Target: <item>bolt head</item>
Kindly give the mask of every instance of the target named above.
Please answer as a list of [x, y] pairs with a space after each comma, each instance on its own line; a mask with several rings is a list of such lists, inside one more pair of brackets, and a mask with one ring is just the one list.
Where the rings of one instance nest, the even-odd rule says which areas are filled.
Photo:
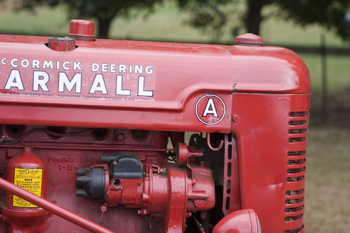
[[239, 119], [238, 115], [233, 115], [232, 117], [232, 121], [235, 122], [237, 122]]
[[262, 46], [263, 44], [263, 40], [260, 36], [250, 33], [245, 33], [247, 34], [240, 35], [236, 37], [235, 42], [238, 45], [247, 45], [258, 46]]

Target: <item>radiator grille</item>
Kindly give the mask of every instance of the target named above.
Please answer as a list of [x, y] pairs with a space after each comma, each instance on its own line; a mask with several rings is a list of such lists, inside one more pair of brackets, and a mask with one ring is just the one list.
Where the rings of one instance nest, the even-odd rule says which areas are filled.
[[[288, 141], [291, 149], [287, 154], [287, 168], [286, 172], [287, 190], [285, 194], [285, 215], [284, 220], [288, 223], [292, 223], [298, 221], [302, 221], [303, 216], [304, 212], [304, 182], [306, 170], [306, 148], [308, 128], [308, 120], [309, 114], [306, 110], [302, 112], [293, 112], [289, 113], [290, 118], [289, 123], [289, 131], [288, 129], [289, 136]], [[285, 230], [284, 233], [298, 233], [304, 231], [304, 226], [300, 227], [301, 228], [294, 229], [291, 227], [292, 229]]]

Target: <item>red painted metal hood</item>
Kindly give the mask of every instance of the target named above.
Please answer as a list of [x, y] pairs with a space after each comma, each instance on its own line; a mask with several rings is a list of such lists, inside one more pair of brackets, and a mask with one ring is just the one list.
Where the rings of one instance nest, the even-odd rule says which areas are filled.
[[[236, 92], [294, 94], [310, 92], [310, 81], [308, 69], [298, 55], [286, 49], [273, 47], [244, 46], [240, 45], [230, 46], [166, 43], [107, 40], [98, 40], [90, 42], [76, 41], [77, 48], [71, 51], [58, 52], [47, 47], [48, 37], [42, 37], [0, 35], [0, 103], [6, 104], [51, 107], [42, 111], [51, 112], [54, 117], [62, 112], [52, 111], [54, 106], [97, 109], [101, 112], [93, 111], [89, 114], [99, 114], [99, 119], [88, 116], [73, 118], [64, 123], [61, 118], [52, 120], [51, 125], [93, 126], [115, 127], [116, 123], [108, 119], [103, 125], [101, 111], [105, 109], [115, 109], [131, 111], [142, 110], [145, 119], [153, 117], [152, 113], [162, 113], [153, 124], [165, 130], [178, 130], [182, 127], [177, 124], [169, 126], [168, 120], [182, 121], [188, 130], [228, 132], [231, 123], [232, 93]], [[221, 112], [228, 113], [219, 122], [209, 125], [204, 125], [197, 121], [194, 113], [197, 108], [199, 99], [206, 95], [218, 95], [217, 101], [221, 101], [225, 107]], [[146, 128], [137, 118], [122, 123], [118, 122], [118, 127], [133, 127]], [[27, 121], [39, 125], [40, 112], [29, 114]], [[130, 116], [130, 112], [125, 111], [125, 115], [118, 113], [118, 118]], [[165, 116], [164, 114], [178, 112], [177, 115]], [[12, 122], [15, 123], [16, 116], [12, 116]], [[3, 122], [10, 122], [4, 118]]]

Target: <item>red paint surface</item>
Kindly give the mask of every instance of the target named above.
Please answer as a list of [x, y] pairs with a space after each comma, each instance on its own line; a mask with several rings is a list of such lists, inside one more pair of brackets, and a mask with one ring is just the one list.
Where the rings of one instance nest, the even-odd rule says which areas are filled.
[[94, 24], [92, 21], [86, 20], [71, 20], [70, 25], [69, 35], [71, 36], [88, 37], [94, 37], [94, 28], [95, 30]]
[[247, 209], [243, 210], [240, 210], [232, 213], [228, 215], [224, 218], [217, 224], [213, 230], [213, 233], [259, 233], [259, 221], [256, 213], [251, 209]]
[[[166, 165], [166, 150], [169, 134], [176, 144], [182, 141], [182, 134], [177, 132], [227, 133], [225, 149], [226, 164], [222, 164], [223, 180], [230, 180], [232, 192], [223, 195], [231, 200], [225, 212], [228, 214], [238, 209], [253, 209], [259, 217], [263, 232], [280, 233], [297, 230], [303, 233], [304, 191], [307, 124], [310, 96], [310, 82], [309, 73], [301, 58], [289, 50], [274, 47], [226, 46], [102, 40], [76, 42], [78, 48], [72, 51], [60, 52], [50, 50], [45, 44], [49, 38], [1, 35], [0, 40], [0, 102], [2, 133], [6, 142], [16, 139], [6, 132], [6, 124], [26, 125], [25, 133], [34, 127], [60, 126], [69, 127], [66, 132], [81, 132], [89, 128], [108, 128], [107, 136], [101, 140], [94, 138], [92, 134], [76, 137], [52, 137], [40, 132], [30, 135], [14, 145], [0, 145], [0, 172], [7, 169], [9, 159], [20, 154], [23, 146], [32, 146], [36, 154], [47, 163], [47, 194], [46, 199], [96, 223], [100, 221], [103, 202], [75, 196], [75, 169], [100, 164], [99, 157], [104, 154], [124, 150], [133, 150], [145, 165], [155, 164], [162, 167]], [[168, 171], [173, 180], [168, 185], [168, 217], [157, 221], [137, 215], [137, 209], [129, 209], [122, 206], [109, 207], [101, 219], [107, 229], [124, 232], [164, 232], [167, 228], [171, 232], [181, 231], [186, 217], [183, 212], [189, 207], [185, 201], [187, 193], [184, 189], [188, 184], [183, 169], [179, 166]], [[204, 121], [217, 123], [210, 125], [205, 124], [196, 117], [196, 104], [204, 95], [216, 95], [224, 102], [226, 109], [225, 115], [219, 102], [214, 102], [224, 117], [219, 122], [212, 113]], [[51, 214], [38, 227], [38, 232], [47, 232], [52, 229], [56, 232], [85, 232], [81, 228]], [[71, 80], [76, 73], [81, 73], [81, 92], [77, 93], [76, 86], [69, 92], [66, 87], [63, 92], [59, 91], [59, 77], [61, 71]], [[33, 76], [35, 70], [47, 72], [49, 79], [46, 85], [49, 91], [41, 89], [33, 90]], [[16, 69], [20, 72], [24, 91], [17, 88], [5, 89], [11, 71]], [[105, 80], [107, 94], [100, 91], [90, 92], [97, 74], [101, 74]], [[129, 129], [153, 130], [144, 141], [137, 141]], [[111, 64], [133, 66], [133, 72], [111, 72]], [[53, 69], [32, 68], [33, 60], [38, 60], [41, 67], [45, 61], [53, 61]], [[141, 93], [152, 92], [152, 96], [139, 96], [140, 76], [145, 76]], [[143, 74], [135, 73], [135, 65], [143, 66]], [[123, 85], [118, 90], [118, 74], [123, 76]], [[21, 67], [21, 61], [28, 59], [29, 67]], [[92, 71], [93, 62], [99, 65], [99, 71]], [[74, 62], [80, 62], [80, 69], [74, 70]], [[145, 66], [152, 66], [152, 72], [146, 73]], [[131, 93], [127, 97], [117, 94], [117, 90], [123, 93]], [[70, 68], [66, 70], [61, 65], [66, 61]], [[2, 224], [0, 230], [5, 231], [8, 225]], [[226, 145], [231, 145], [232, 158]], [[55, 67], [57, 60], [61, 63], [59, 69]], [[17, 67], [11, 67], [11, 61], [12, 60]], [[5, 192], [0, 192], [1, 197], [5, 196]]]

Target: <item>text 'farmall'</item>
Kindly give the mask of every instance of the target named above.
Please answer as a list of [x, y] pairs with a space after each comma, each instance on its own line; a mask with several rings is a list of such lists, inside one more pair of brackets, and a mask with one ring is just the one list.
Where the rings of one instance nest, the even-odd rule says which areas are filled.
[[[114, 96], [133, 98], [143, 97], [154, 98], [155, 84], [155, 67], [151, 65], [138, 64], [104, 63], [74, 61], [48, 60], [11, 58], [3, 57], [0, 62], [1, 64], [0, 72], [1, 77], [0, 82], [5, 94], [9, 91], [8, 93], [16, 92], [20, 94], [28, 95], [37, 93], [46, 96], [68, 97], [73, 94], [75, 98], [85, 98], [92, 95], [98, 98], [115, 99], [124, 100], [121, 98], [110, 98]], [[63, 96], [59, 94], [68, 94]]]

